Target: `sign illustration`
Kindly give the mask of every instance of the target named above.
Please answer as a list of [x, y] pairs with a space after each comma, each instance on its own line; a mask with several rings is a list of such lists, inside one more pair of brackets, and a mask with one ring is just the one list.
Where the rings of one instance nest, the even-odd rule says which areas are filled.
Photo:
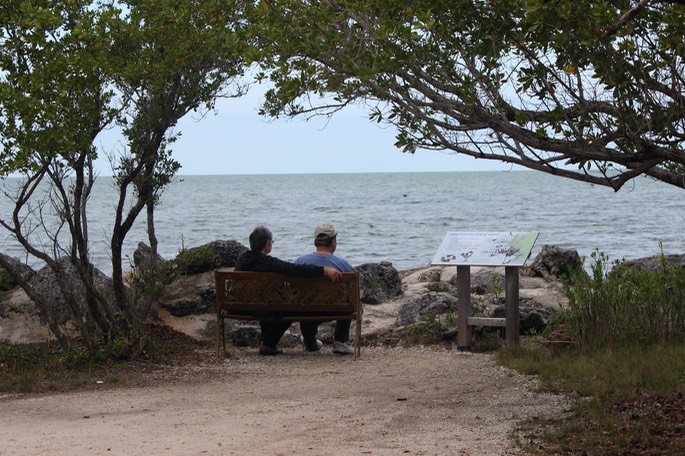
[[432, 262], [433, 265], [461, 265], [484, 266], [522, 266], [529, 257], [539, 234], [538, 232], [447, 232]]

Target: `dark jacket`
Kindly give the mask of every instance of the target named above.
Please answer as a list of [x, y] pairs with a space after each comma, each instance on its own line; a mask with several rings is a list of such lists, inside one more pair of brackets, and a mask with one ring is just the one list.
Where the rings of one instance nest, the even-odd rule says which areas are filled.
[[324, 267], [305, 264], [296, 264], [289, 262], [261, 253], [248, 250], [241, 255], [238, 259], [235, 267], [235, 271], [273, 272], [302, 277], [318, 277], [324, 275]]

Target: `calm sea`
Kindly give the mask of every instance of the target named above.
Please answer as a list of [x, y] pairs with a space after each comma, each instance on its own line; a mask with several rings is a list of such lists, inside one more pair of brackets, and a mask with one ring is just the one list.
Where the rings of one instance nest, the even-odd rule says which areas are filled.
[[[248, 246], [248, 236], [254, 225], [265, 224], [274, 232], [275, 244], [272, 255], [289, 261], [312, 250], [313, 227], [322, 222], [334, 223], [339, 233], [338, 253], [354, 265], [369, 262], [390, 261], [399, 270], [429, 265], [446, 232], [454, 231], [539, 231], [529, 264], [545, 243], [576, 250], [587, 258], [595, 249], [604, 252], [612, 259], [636, 258], [658, 254], [662, 245], [664, 253], [685, 253], [683, 230], [685, 218], [685, 201], [682, 190], [644, 178], [638, 179], [617, 193], [609, 189], [529, 171], [506, 172], [401, 173], [195, 176], [178, 178], [166, 191], [156, 213], [156, 226], [161, 256], [171, 259], [184, 247], [195, 247], [214, 240], [236, 240]], [[92, 251], [95, 264], [106, 273], [111, 272], [107, 247], [115, 198], [111, 178], [99, 177], [90, 210]], [[148, 242], [142, 218], [128, 238], [126, 252], [130, 257], [139, 242]], [[0, 249], [4, 253], [24, 258], [14, 240], [1, 232]], [[3, 199], [1, 217], [9, 217], [10, 205]]]

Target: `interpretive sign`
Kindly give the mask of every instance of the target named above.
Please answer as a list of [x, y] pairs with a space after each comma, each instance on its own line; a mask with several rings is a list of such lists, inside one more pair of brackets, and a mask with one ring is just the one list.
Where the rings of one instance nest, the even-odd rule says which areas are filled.
[[538, 232], [447, 232], [432, 262], [433, 265], [458, 265], [481, 266], [522, 266], [529, 257], [539, 234]]

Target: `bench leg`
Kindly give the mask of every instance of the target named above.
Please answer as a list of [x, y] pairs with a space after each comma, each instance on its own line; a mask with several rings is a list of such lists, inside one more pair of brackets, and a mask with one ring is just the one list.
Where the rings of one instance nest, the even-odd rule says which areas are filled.
[[215, 334], [215, 347], [217, 359], [221, 357], [220, 348], [220, 334], [221, 330], [220, 328], [221, 322], [221, 318], [217, 315]]
[[226, 347], [226, 340], [225, 323], [225, 319], [222, 318], [222, 323], [221, 327], [222, 331], [222, 357], [226, 359], [227, 354]]
[[221, 359], [226, 357], [225, 327], [224, 318], [218, 317], [216, 327], [216, 349], [217, 357]]
[[355, 361], [361, 354], [361, 312], [358, 312], [355, 322], [355, 340], [354, 357]]

